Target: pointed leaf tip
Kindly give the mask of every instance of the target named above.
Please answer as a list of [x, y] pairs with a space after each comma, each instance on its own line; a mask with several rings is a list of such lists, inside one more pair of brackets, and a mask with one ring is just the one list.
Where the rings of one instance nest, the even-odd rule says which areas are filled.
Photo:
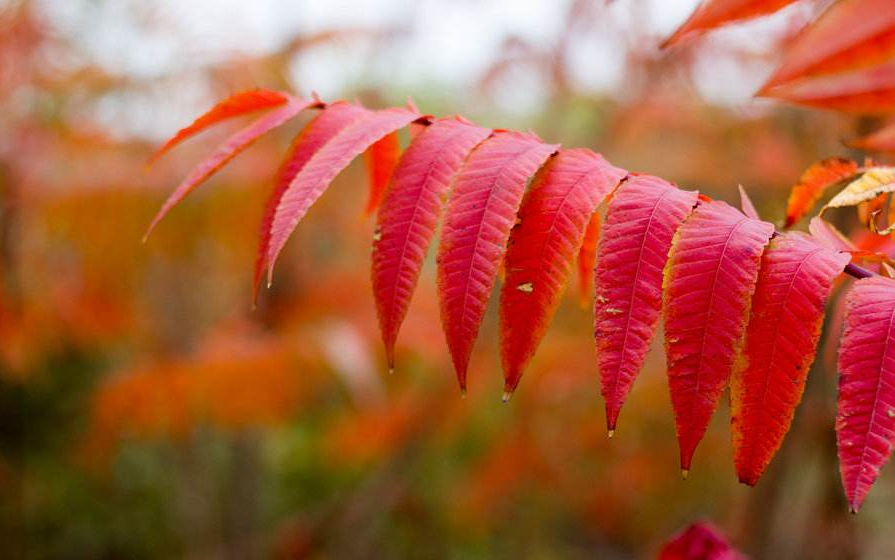
[[350, 124], [324, 145], [304, 167], [300, 170], [284, 192], [276, 208], [270, 229], [271, 233], [267, 259], [271, 268], [291, 234], [310, 208], [329, 186], [333, 179], [356, 157], [368, 149], [371, 145], [385, 136], [408, 125], [418, 118], [417, 114], [404, 108], [392, 108], [368, 113]]
[[689, 469], [694, 451], [703, 436], [720, 398], [729, 381], [748, 318], [749, 306], [758, 276], [761, 254], [775, 230], [772, 224], [752, 219], [723, 202], [716, 201], [700, 205], [680, 227], [666, 267], [664, 295], [665, 343], [669, 385], [674, 413], [682, 468]]
[[437, 257], [437, 281], [443, 329], [459, 381], [464, 384], [469, 359], [484, 315], [487, 302], [496, 280], [527, 182], [558, 147], [542, 143], [536, 137], [520, 133], [506, 132], [494, 135], [480, 144], [470, 153], [453, 184], [451, 195], [446, 207], [441, 239]]
[[490, 134], [489, 130], [451, 119], [438, 119], [418, 134], [401, 157], [394, 172], [392, 184], [386, 193], [377, 217], [378, 240], [372, 244], [372, 283], [381, 335], [387, 354], [393, 354], [395, 343], [416, 286], [441, 213], [442, 201], [451, 183], [470, 151]]
[[835, 281], [849, 261], [849, 256], [820, 245], [805, 233], [780, 233], [773, 238], [762, 256], [757, 285], [752, 300], [742, 357], [732, 379], [730, 394], [735, 467], [740, 481], [751, 486], [755, 485], [781, 444], [788, 430], [804, 389], [806, 378], [814, 358], [823, 319], [825, 304]]
[[642, 366], [658, 325], [662, 301], [662, 275], [674, 234], [697, 202], [697, 193], [678, 189], [664, 180], [646, 174], [631, 177], [617, 188], [607, 209], [602, 238], [599, 242], [597, 264], [595, 272], [594, 331], [602, 395], [605, 401], [607, 426], [614, 430], [622, 406]]
[[164, 203], [148, 227], [146, 234], [148, 236], [169, 211], [206, 180], [264, 134], [290, 120], [311, 104], [309, 102], [295, 100], [261, 117], [231, 136], [210, 155], [191, 171]]
[[[574, 261], [581, 249], [591, 217], [599, 205], [625, 175], [625, 171], [612, 166], [598, 154], [586, 149], [562, 149], [548, 161], [536, 176], [521, 205], [516, 226], [512, 229], [504, 262], [506, 274], [500, 298], [499, 314], [501, 357], [506, 383], [515, 388], [543, 337], [559, 303], [562, 292], [571, 275]], [[593, 272], [588, 270], [588, 279]]]
[[281, 92], [261, 89], [256, 89], [235, 93], [222, 100], [188, 126], [180, 130], [154, 153], [143, 166], [144, 173], [166, 153], [185, 140], [220, 122], [264, 109], [272, 108], [283, 104], [290, 100], [290, 96]]
[[852, 510], [857, 511], [891, 454], [892, 448], [891, 442], [895, 439], [895, 281], [878, 276], [857, 280], [846, 297], [844, 326], [838, 359], [839, 379], [836, 428], [841, 477], [847, 500]]

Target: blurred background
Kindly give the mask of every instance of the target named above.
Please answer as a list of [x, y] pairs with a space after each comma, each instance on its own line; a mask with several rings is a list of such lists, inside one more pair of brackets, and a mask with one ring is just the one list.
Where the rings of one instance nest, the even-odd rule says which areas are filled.
[[692, 12], [697, 0], [368, 0], [191, 0], [0, 0], [0, 558], [651, 558], [666, 537], [691, 521], [709, 518], [754, 558], [895, 558], [895, 477], [885, 469], [859, 516], [848, 516], [839, 480], [834, 437], [836, 331], [824, 339], [791, 433], [765, 476], [753, 490], [735, 482], [726, 402], [697, 452], [689, 481], [681, 481], [662, 352], [653, 350], [626, 406], [615, 439], [607, 441], [593, 349], [591, 317], [572, 285], [512, 404], [502, 405], [495, 313], [490, 311], [473, 355], [469, 397], [461, 400], [439, 326], [433, 263], [428, 262], [399, 340], [397, 371], [386, 374], [368, 276], [373, 221], [360, 218], [366, 189], [362, 161], [351, 165], [298, 229], [256, 311], [250, 301], [251, 268], [262, 206], [282, 154], [306, 118], [269, 134], [175, 210], [144, 246], [139, 239], [158, 206], [189, 168], [238, 122], [185, 144], [147, 174], [141, 168], [155, 146], [225, 95], [256, 86], [360, 101], [372, 108], [404, 103], [410, 95], [424, 113], [463, 115], [486, 126], [535, 130], [546, 141], [593, 148], [626, 170], [648, 172], [730, 202], [742, 183], [766, 219], [781, 221], [789, 188], [808, 164], [831, 155], [856, 156], [840, 140], [870, 130], [872, 121], [752, 99], [778, 59], [778, 50], [815, 12], [812, 2], [796, 3], [776, 15], [728, 28], [664, 53], [657, 46]]

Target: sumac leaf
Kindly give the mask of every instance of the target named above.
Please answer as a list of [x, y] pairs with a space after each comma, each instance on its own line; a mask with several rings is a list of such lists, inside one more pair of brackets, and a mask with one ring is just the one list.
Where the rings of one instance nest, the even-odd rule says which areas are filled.
[[402, 156], [394, 173], [393, 185], [388, 191], [378, 214], [372, 257], [372, 281], [380, 327], [389, 367], [394, 368], [394, 347], [398, 332], [405, 316], [419, 277], [427, 251], [434, 235], [444, 198], [451, 182], [470, 151], [491, 134], [490, 130], [478, 127], [458, 119], [440, 119], [418, 133]]
[[771, 224], [749, 218], [725, 203], [716, 201], [700, 205], [680, 227], [668, 261], [664, 285], [664, 309], [665, 341], [670, 389], [684, 474], [688, 472], [693, 454], [706, 429], [720, 397], [728, 383], [748, 318], [750, 300], [755, 288], [762, 251], [775, 230]]
[[155, 152], [147, 162], [147, 166], [151, 165], [166, 153], [184, 140], [222, 121], [265, 109], [285, 104], [292, 97], [287, 94], [280, 92], [262, 89], [256, 89], [236, 93], [222, 100], [188, 126], [181, 129]]
[[266, 114], [231, 136], [210, 155], [191, 171], [164, 203], [146, 231], [144, 240], [167, 213], [203, 182], [266, 133], [292, 119], [299, 113], [317, 102], [294, 99], [290, 99], [286, 105]]
[[895, 53], [895, 10], [890, 0], [840, 0], [835, 2], [792, 42], [785, 50], [783, 60], [762, 89], [766, 91], [775, 86], [802, 78], [824, 74], [836, 73], [874, 65], [891, 59]]
[[321, 148], [297, 174], [284, 193], [276, 210], [271, 228], [271, 238], [268, 251], [268, 275], [270, 276], [276, 260], [290, 235], [311, 206], [326, 189], [334, 178], [356, 157], [362, 153], [374, 143], [387, 135], [408, 125], [421, 116], [414, 111], [403, 108], [389, 108], [367, 114], [350, 124]]
[[731, 384], [732, 427], [736, 472], [741, 482], [754, 486], [778, 449], [790, 426], [796, 407], [801, 399], [808, 371], [814, 358], [823, 320], [825, 304], [834, 282], [850, 259], [849, 255], [821, 246], [805, 234], [797, 232], [777, 235], [763, 252], [758, 280], [753, 298], [740, 367], [734, 373]]
[[883, 465], [889, 458], [895, 438], [895, 281], [877, 276], [858, 280], [846, 297], [844, 328], [838, 359], [840, 375], [836, 430], [841, 474], [847, 500], [852, 513], [858, 510]]
[[276, 210], [284, 193], [298, 173], [312, 156], [325, 144], [347, 126], [369, 112], [361, 106], [340, 101], [329, 104], [305, 126], [293, 142], [286, 158], [278, 171], [275, 186], [265, 203], [259, 230], [259, 239], [253, 274], [252, 299], [256, 300], [263, 272], [267, 265], [268, 253], [271, 236], [271, 228]]
[[818, 162], [809, 167], [802, 175], [796, 185], [792, 189], [787, 204], [785, 227], [789, 228], [796, 223], [810, 211], [821, 197], [826, 189], [852, 176], [858, 172], [858, 165], [853, 161], [845, 158], [833, 157]]
[[599, 372], [606, 409], [607, 427], [613, 434], [620, 409], [643, 363], [657, 328], [662, 305], [662, 286], [663, 272], [675, 232], [697, 202], [697, 193], [681, 190], [661, 179], [646, 175], [636, 175], [631, 177], [616, 190], [608, 207], [602, 237], [599, 243], [595, 279], [594, 328]]
[[884, 64], [843, 73], [800, 80], [773, 88], [762, 94], [767, 97], [771, 97], [797, 104], [824, 109], [863, 114], [887, 114], [895, 110], [895, 61]]
[[582, 243], [586, 228], [597, 207], [625, 175], [625, 171], [612, 166], [601, 156], [587, 149], [562, 150], [545, 165], [522, 202], [517, 226], [512, 230], [505, 260], [506, 276], [500, 299], [500, 323], [501, 355], [505, 378], [505, 390], [510, 393], [514, 391], [527, 365], [544, 335], [556, 309], [563, 289], [571, 274], [574, 260]]
[[701, 33], [730, 23], [773, 13], [787, 5], [792, 3], [796, 0], [704, 0], [682, 26], [675, 31], [673, 35], [666, 40], [663, 46], [667, 47], [682, 42], [688, 35]]
[[528, 180], [558, 147], [542, 143], [535, 135], [512, 132], [500, 132], [483, 142], [470, 154], [455, 181], [445, 212], [444, 225], [437, 256], [437, 279], [443, 328], [461, 389], [465, 391], [468, 362], [506, 246]]

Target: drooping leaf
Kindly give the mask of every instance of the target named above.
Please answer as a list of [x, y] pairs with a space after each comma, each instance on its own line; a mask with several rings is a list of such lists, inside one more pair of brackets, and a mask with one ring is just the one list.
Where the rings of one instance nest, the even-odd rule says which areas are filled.
[[854, 161], [837, 157], [833, 157], [815, 163], [804, 172], [796, 185], [792, 189], [787, 204], [785, 228], [791, 227], [809, 212], [821, 197], [826, 189], [854, 175], [858, 170], [858, 165]]
[[837, 363], [840, 373], [836, 428], [840, 467], [846, 498], [853, 513], [858, 510], [883, 465], [889, 458], [895, 438], [895, 281], [877, 276], [858, 280], [846, 298], [845, 324]]
[[576, 259], [578, 275], [579, 301], [582, 308], [588, 308], [592, 303], [592, 296], [593, 280], [596, 263], [596, 255], [602, 224], [602, 220], [599, 212], [594, 212], [588, 224]]
[[334, 178], [355, 158], [377, 141], [387, 135], [408, 125], [421, 117], [417, 112], [403, 108], [390, 108], [366, 114], [346, 127], [320, 149], [297, 174], [284, 193], [276, 210], [271, 228], [271, 238], [268, 251], [267, 274], [271, 274], [277, 258], [288, 238], [310, 207], [326, 189]]
[[374, 143], [364, 154], [370, 185], [368, 200], [364, 211], [366, 216], [371, 215], [380, 205], [401, 154], [399, 139], [397, 132], [393, 132]]
[[505, 391], [514, 391], [527, 365], [544, 335], [559, 302], [562, 291], [571, 274], [573, 262], [581, 246], [587, 226], [597, 207], [626, 174], [623, 170], [613, 167], [601, 156], [587, 149], [562, 150], [548, 162], [538, 175], [522, 204], [517, 225], [511, 233], [505, 260], [506, 277], [500, 300], [500, 321], [501, 355], [505, 378]]
[[736, 470], [740, 481], [751, 486], [755, 484], [780, 446], [790, 426], [796, 407], [801, 399], [808, 371], [813, 361], [823, 320], [825, 303], [832, 288], [834, 279], [841, 274], [851, 257], [818, 244], [805, 234], [796, 232], [777, 235], [763, 252], [758, 280], [753, 298], [740, 367], [734, 373], [731, 384], [732, 427]]
[[822, 213], [829, 208], [835, 208], [850, 207], [873, 200], [882, 194], [895, 191], [895, 167], [874, 167], [865, 170], [858, 178], [851, 182], [841, 191], [834, 196], [824, 207], [821, 212]]
[[809, 230], [813, 238], [819, 243], [827, 247], [835, 250], [848, 252], [857, 250], [854, 244], [841, 232], [832, 225], [820, 217], [813, 217], [809, 224]]
[[252, 298], [255, 302], [263, 273], [267, 265], [268, 253], [271, 236], [271, 228], [275, 213], [283, 194], [298, 173], [312, 156], [325, 144], [347, 126], [365, 114], [367, 110], [358, 105], [344, 102], [335, 102], [328, 105], [313, 119], [305, 127], [293, 142], [286, 158], [279, 169], [274, 189], [266, 200], [259, 231], [259, 239], [253, 274]]
[[386, 195], [377, 217], [377, 233], [374, 239], [372, 262], [372, 280], [380, 327], [389, 366], [394, 368], [394, 347], [398, 332], [405, 316], [422, 268], [426, 253], [434, 235], [443, 200], [451, 182], [470, 151], [478, 144], [490, 135], [491, 131], [457, 119], [439, 119], [417, 134], [401, 158], [395, 171], [393, 184]]
[[895, 122], [893, 122], [869, 135], [848, 142], [849, 147], [870, 151], [895, 152]]
[[682, 42], [687, 36], [701, 33], [727, 24], [773, 13], [795, 1], [796, 0], [704, 0], [683, 25], [674, 32], [664, 43], [663, 48]]
[[716, 201], [700, 205], [680, 227], [667, 264], [664, 286], [664, 310], [665, 340], [669, 381], [681, 456], [681, 467], [685, 474], [689, 471], [692, 456], [706, 429], [720, 397], [728, 383], [748, 319], [749, 305], [756, 283], [762, 251], [775, 230], [771, 224], [749, 218], [723, 202]]
[[290, 99], [286, 105], [263, 116], [231, 136], [210, 155], [191, 171], [164, 203], [148, 228], [144, 240], [167, 213], [191, 192], [223, 166], [248, 147], [264, 134], [290, 120], [303, 110], [318, 102], [294, 99]]
[[468, 362], [506, 246], [527, 181], [558, 147], [542, 143], [535, 135], [512, 132], [500, 132], [483, 142], [470, 154], [455, 181], [446, 208], [442, 235], [437, 257], [437, 278], [443, 328], [461, 389], [465, 391]]
[[595, 279], [594, 328], [599, 372], [606, 409], [607, 426], [611, 435], [614, 431], [620, 409], [643, 363], [658, 324], [662, 303], [662, 283], [663, 271], [675, 232], [697, 203], [697, 193], [681, 190], [659, 178], [646, 175], [634, 175], [617, 189], [608, 207], [602, 238], [599, 244]]
[[754, 205], [743, 186], [739, 184], [738, 188], [741, 201], [741, 209], [744, 214], [749, 217], [757, 220], [761, 219]]
[[891, 59], [895, 53], [895, 13], [890, 0], [840, 0], [835, 2], [805, 30], [785, 49], [783, 61], [761, 90], [766, 91], [773, 87], [805, 77], [835, 73], [871, 66]]
[[188, 138], [222, 121], [244, 115], [253, 112], [285, 104], [292, 97], [287, 94], [280, 92], [262, 89], [257, 89], [236, 93], [222, 100], [188, 126], [180, 130], [154, 153], [145, 165], [150, 166], [171, 149]]
[[810, 78], [778, 86], [763, 93], [764, 97], [771, 97], [797, 104], [824, 109], [862, 114], [886, 114], [895, 110], [895, 62], [890, 62], [885, 64], [838, 74]]
[[673, 536], [661, 547], [657, 560], [746, 560], [746, 557], [735, 550], [717, 528], [708, 523], [702, 522], [693, 524]]

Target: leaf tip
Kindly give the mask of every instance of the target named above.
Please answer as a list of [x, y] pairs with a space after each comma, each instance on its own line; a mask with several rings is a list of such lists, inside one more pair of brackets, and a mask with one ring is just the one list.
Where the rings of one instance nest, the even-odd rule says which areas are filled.
[[689, 476], [689, 470], [687, 469], [683, 469], [682, 468], [681, 473], [682, 480], [687, 480]]
[[613, 429], [609, 429], [607, 433], [608, 439], [613, 439], [615, 434], [615, 430]]
[[505, 390], [503, 393], [501, 400], [503, 404], [508, 404], [512, 397], [513, 393], [513, 391], [509, 390]]

